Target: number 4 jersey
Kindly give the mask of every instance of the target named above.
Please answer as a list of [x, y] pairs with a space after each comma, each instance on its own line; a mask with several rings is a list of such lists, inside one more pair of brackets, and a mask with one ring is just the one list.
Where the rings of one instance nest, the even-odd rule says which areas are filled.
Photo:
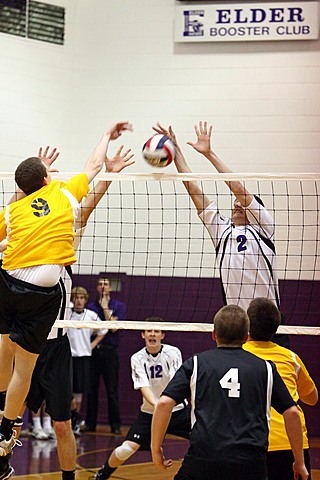
[[47, 185], [22, 199], [7, 206], [0, 214], [0, 241], [7, 237], [7, 245], [3, 259], [3, 269], [10, 270], [28, 267], [51, 264], [68, 265], [76, 261], [73, 244], [74, 236], [74, 225], [80, 201], [89, 191], [87, 174], [78, 174], [67, 182], [52, 181]]
[[292, 398], [273, 364], [246, 352], [242, 348], [220, 347], [196, 355], [185, 362], [162, 393], [179, 403], [185, 398], [191, 398], [191, 423], [192, 427], [189, 453], [197, 457], [215, 461], [231, 461], [237, 463], [245, 463], [248, 458], [261, 457], [267, 453], [270, 412], [270, 406], [274, 407], [280, 414], [295, 404]]
[[[159, 399], [162, 392], [182, 364], [182, 358], [180, 350], [176, 347], [167, 344], [163, 344], [159, 353], [155, 355], [151, 354], [144, 348], [132, 355], [131, 362], [132, 378], [135, 391], [143, 387], [149, 387], [152, 391], [155, 397]], [[143, 403], [141, 406], [141, 411], [147, 413], [153, 414], [154, 408], [143, 398]], [[184, 399], [174, 409], [175, 412], [185, 407]]]

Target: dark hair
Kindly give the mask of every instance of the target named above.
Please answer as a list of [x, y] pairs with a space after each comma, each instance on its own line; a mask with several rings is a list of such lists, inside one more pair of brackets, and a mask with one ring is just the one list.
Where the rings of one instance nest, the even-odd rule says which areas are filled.
[[[161, 322], [165, 322], [165, 320], [161, 317], [157, 317], [153, 316], [151, 317], [147, 317], [145, 320], [145, 322], [149, 322], [149, 323], [153, 322], [157, 323]], [[163, 331], [161, 330], [160, 330], [161, 332]]]
[[43, 180], [47, 175], [47, 171], [45, 166], [39, 157], [30, 157], [20, 163], [15, 172], [15, 180], [19, 188], [27, 195], [29, 195], [43, 187]]
[[256, 298], [251, 302], [247, 311], [249, 317], [250, 323], [250, 336], [253, 340], [262, 341], [269, 341], [273, 336], [276, 332], [281, 320], [281, 316], [280, 312], [272, 300], [265, 298]]
[[258, 195], [255, 194], [253, 195], [256, 200], [261, 206], [265, 207], [265, 206], [262, 200]]
[[103, 275], [100, 275], [97, 280], [97, 284], [102, 281], [105, 281], [103, 282], [108, 281], [111, 285], [111, 282], [109, 278]]
[[247, 314], [241, 307], [234, 305], [227, 305], [219, 310], [214, 319], [214, 329], [218, 342], [231, 345], [242, 345], [246, 340], [249, 329], [249, 320]]

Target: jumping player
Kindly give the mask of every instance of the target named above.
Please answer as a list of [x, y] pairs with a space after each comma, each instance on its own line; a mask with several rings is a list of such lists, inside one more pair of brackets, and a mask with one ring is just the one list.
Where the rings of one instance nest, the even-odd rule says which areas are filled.
[[[31, 410], [36, 411], [45, 399], [46, 401], [46, 408], [52, 419], [58, 445], [58, 455], [62, 472], [62, 480], [74, 479], [76, 456], [76, 444], [70, 421], [71, 416], [70, 407], [72, 395], [72, 379], [71, 372], [72, 360], [70, 346], [65, 329], [52, 328], [44, 347], [37, 361], [33, 374], [31, 387], [27, 399], [27, 405]], [[77, 249], [85, 229], [86, 224], [90, 215], [109, 187], [111, 183], [110, 181], [99, 181], [89, 194], [80, 208], [75, 227], [77, 232], [73, 246]], [[67, 311], [69, 307], [72, 284], [72, 273], [70, 267], [65, 267], [59, 282], [63, 294], [60, 311], [58, 318], [63, 319], [68, 318]], [[134, 163], [130, 150], [124, 151], [122, 145], [118, 150], [114, 158], [104, 157], [107, 172], [118, 172]], [[58, 155], [54, 150], [47, 158], [48, 146], [42, 156], [42, 149], [39, 150], [39, 155], [49, 168]], [[9, 456], [0, 465], [0, 478], [9, 478], [9, 476], [1, 477], [6, 472], [11, 472], [10, 476], [14, 473], [13, 468], [8, 464]], [[18, 193], [17, 199], [21, 198], [21, 193]]]
[[[115, 449], [107, 459], [104, 465], [95, 475], [95, 480], [101, 480], [108, 479], [112, 473], [138, 450], [150, 450], [151, 428], [152, 416], [156, 405], [163, 390], [178, 369], [182, 363], [181, 351], [176, 347], [161, 343], [165, 336], [164, 332], [157, 330], [146, 330], [140, 334], [145, 341], [145, 347], [136, 353], [131, 358], [131, 365], [133, 385], [136, 390], [140, 389], [143, 401], [137, 419], [130, 429], [123, 443]], [[190, 428], [190, 411], [187, 405], [187, 401], [183, 398], [180, 403], [173, 408], [173, 414], [170, 423], [167, 425], [166, 432], [184, 438], [189, 438]], [[163, 318], [151, 317], [146, 319], [147, 322], [162, 322]]]
[[[224, 304], [235, 304], [246, 310], [253, 298], [262, 297], [271, 299], [280, 310], [280, 301], [276, 267], [276, 254], [274, 242], [274, 220], [259, 197], [250, 193], [240, 181], [228, 181], [224, 182], [236, 197], [234, 203], [231, 218], [222, 216], [215, 201], [211, 202], [195, 181], [183, 182], [197, 210], [199, 216], [209, 233], [216, 252], [216, 260], [219, 270]], [[196, 143], [186, 142], [209, 160], [219, 173], [232, 173], [229, 167], [222, 162], [213, 151], [211, 147], [212, 126], [208, 126], [206, 122], [200, 122], [195, 128], [197, 139]], [[178, 172], [187, 173], [191, 172], [171, 126], [167, 130], [159, 125], [153, 129], [158, 132], [169, 136], [176, 146], [175, 164]], [[277, 335], [275, 341], [289, 347], [289, 339], [287, 335]]]

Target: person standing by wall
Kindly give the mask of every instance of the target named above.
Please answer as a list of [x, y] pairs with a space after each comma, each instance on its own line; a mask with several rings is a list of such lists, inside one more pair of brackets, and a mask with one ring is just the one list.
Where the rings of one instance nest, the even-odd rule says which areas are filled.
[[[91, 372], [91, 385], [88, 397], [86, 415], [86, 423], [82, 431], [96, 431], [99, 402], [99, 387], [100, 377], [102, 376], [106, 390], [108, 405], [108, 420], [111, 428], [111, 432], [115, 434], [120, 434], [120, 427], [121, 423], [119, 399], [118, 387], [119, 377], [119, 357], [118, 350], [120, 338], [120, 333], [116, 330], [109, 330], [97, 347], [92, 351]], [[126, 308], [124, 303], [114, 299], [111, 295], [112, 288], [109, 279], [103, 276], [98, 278], [97, 285], [98, 298], [93, 302], [88, 304], [87, 308], [95, 312], [103, 320], [108, 321], [125, 320], [125, 316]]]

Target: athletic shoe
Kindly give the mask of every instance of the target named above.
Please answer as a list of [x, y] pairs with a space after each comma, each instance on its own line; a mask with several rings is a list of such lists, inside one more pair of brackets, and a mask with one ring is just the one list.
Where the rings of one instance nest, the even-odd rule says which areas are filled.
[[51, 427], [44, 427], [43, 430], [44, 433], [46, 434], [48, 439], [55, 439], [56, 437], [54, 429]]
[[80, 426], [78, 423], [76, 424], [72, 427], [72, 430], [74, 434], [74, 436], [79, 437], [80, 435]]
[[41, 427], [37, 427], [32, 430], [32, 437], [38, 440], [47, 440], [49, 438], [47, 434], [45, 432]]
[[10, 439], [8, 440], [6, 440], [4, 435], [2, 434], [0, 434], [0, 456], [5, 456], [9, 454], [11, 452], [17, 441], [16, 438], [16, 433], [17, 432], [13, 431]]
[[105, 480], [109, 478], [112, 473], [117, 469], [115, 468], [110, 468], [108, 464], [104, 464], [101, 469], [99, 469], [96, 473], [94, 477], [95, 480]]
[[101, 469], [97, 471], [94, 477], [95, 480], [104, 480], [109, 478], [109, 476], [105, 476], [103, 473], [103, 468], [101, 468]]
[[15, 427], [22, 427], [23, 425], [23, 418], [20, 416], [18, 416], [15, 421], [14, 426]]
[[12, 466], [8, 463], [0, 469], [0, 480], [4, 480], [8, 479], [13, 476], [15, 472]]

